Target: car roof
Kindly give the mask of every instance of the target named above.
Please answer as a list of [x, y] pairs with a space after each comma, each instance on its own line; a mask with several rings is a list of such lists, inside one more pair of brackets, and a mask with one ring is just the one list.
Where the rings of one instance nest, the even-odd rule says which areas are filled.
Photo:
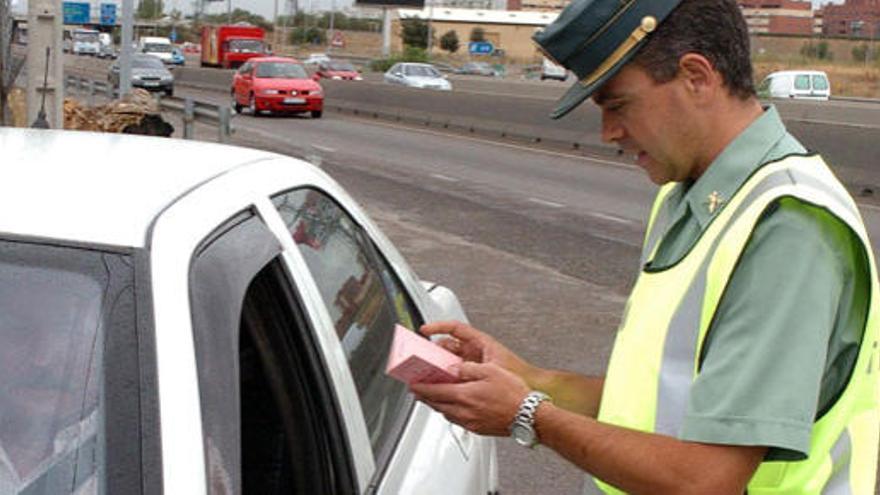
[[272, 56], [265, 57], [254, 57], [247, 60], [252, 63], [275, 62], [279, 62], [300, 63], [298, 60], [290, 57]]
[[812, 75], [822, 75], [827, 77], [827, 75], [824, 71], [810, 70], [788, 70], [784, 71], [777, 71], [770, 74], [766, 77], [776, 76], [791, 75], [805, 75], [803, 74]]
[[163, 210], [187, 192], [212, 179], [242, 165], [280, 157], [274, 153], [208, 143], [121, 134], [5, 128], [0, 126], [0, 147], [4, 152], [3, 163], [0, 167], [0, 212], [0, 235], [29, 236], [114, 246], [141, 247], [145, 245], [148, 231], [154, 220]]

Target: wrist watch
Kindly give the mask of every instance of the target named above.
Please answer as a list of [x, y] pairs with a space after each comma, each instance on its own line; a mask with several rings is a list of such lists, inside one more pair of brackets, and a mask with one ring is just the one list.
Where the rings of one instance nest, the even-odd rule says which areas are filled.
[[538, 407], [543, 401], [552, 401], [551, 396], [539, 391], [530, 391], [523, 400], [518, 411], [509, 428], [511, 436], [518, 444], [524, 447], [532, 448], [539, 443], [536, 432], [534, 428], [535, 414]]

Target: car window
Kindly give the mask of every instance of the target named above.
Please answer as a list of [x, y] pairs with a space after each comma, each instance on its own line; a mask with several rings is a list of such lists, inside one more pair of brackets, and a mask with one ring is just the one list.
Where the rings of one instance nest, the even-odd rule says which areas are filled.
[[770, 86], [772, 81], [772, 77], [766, 77], [761, 83], [756, 90], [759, 96], [766, 97], [769, 93]]
[[261, 62], [256, 67], [256, 77], [263, 78], [299, 79], [304, 79], [308, 78], [308, 74], [303, 66], [299, 64], [288, 62]]
[[416, 329], [422, 322], [410, 298], [390, 266], [380, 255], [366, 234], [345, 211], [323, 192], [312, 189], [299, 189], [277, 196], [273, 200], [306, 262], [319, 289], [345, 353], [356, 385], [374, 453], [378, 459], [383, 459], [397, 434], [401, 417], [408, 413], [410, 401], [405, 385], [385, 375], [384, 369], [393, 334], [393, 326], [398, 323], [410, 329]]
[[250, 73], [252, 68], [252, 64], [250, 62], [246, 62], [238, 69], [238, 73], [242, 75], [245, 75]]
[[[119, 412], [132, 413], [122, 403], [135, 403], [139, 391], [129, 383], [122, 401], [117, 377], [130, 380], [139, 374], [135, 364], [119, 362], [116, 342], [134, 340], [134, 323], [131, 260], [124, 255], [56, 246], [0, 241], [0, 425], [0, 493], [46, 493], [64, 486], [72, 493], [98, 493], [98, 486], [120, 484], [106, 478], [110, 464], [129, 461], [113, 456], [127, 449], [120, 442], [138, 442], [137, 424], [132, 428], [131, 417], [119, 417]], [[118, 425], [132, 433], [114, 437], [110, 432]], [[120, 465], [111, 469], [120, 474]], [[113, 377], [104, 373], [112, 368]]]
[[132, 57], [132, 68], [155, 69], [163, 69], [164, 67], [163, 63], [158, 59], [154, 57]]
[[827, 78], [823, 75], [812, 75], [812, 81], [813, 89], [823, 91], [829, 89], [829, 84]]
[[429, 66], [413, 65], [408, 65], [404, 67], [404, 71], [405, 75], [409, 76], [422, 77], [440, 77], [440, 74], [434, 68]]
[[810, 90], [810, 76], [808, 75], [803, 74], [795, 76], [794, 87], [797, 90]]

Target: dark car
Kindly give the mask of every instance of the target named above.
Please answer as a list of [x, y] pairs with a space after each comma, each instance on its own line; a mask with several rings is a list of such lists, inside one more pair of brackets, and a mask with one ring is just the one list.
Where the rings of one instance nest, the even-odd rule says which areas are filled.
[[[168, 96], [173, 96], [174, 77], [161, 60], [156, 56], [145, 54], [136, 54], [132, 56], [131, 83], [133, 87], [140, 88], [150, 91], [162, 91]], [[111, 65], [108, 75], [108, 82], [115, 88], [119, 88], [119, 62], [117, 61]]]

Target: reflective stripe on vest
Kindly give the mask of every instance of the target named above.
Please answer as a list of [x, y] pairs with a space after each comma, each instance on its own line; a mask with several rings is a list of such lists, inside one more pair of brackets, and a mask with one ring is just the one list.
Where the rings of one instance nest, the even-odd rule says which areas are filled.
[[[780, 198], [791, 196], [825, 208], [850, 226], [862, 241], [871, 271], [872, 294], [877, 292], [876, 271], [864, 227], [855, 204], [818, 157], [792, 157], [778, 163], [766, 165], [748, 181], [714, 220], [685, 259], [666, 270], [655, 273], [643, 272], [633, 290], [609, 366], [599, 420], [631, 428], [678, 437], [682, 426], [692, 384], [697, 375], [702, 345], [724, 289], [755, 225], [766, 207]], [[872, 374], [878, 319], [876, 299], [871, 297], [864, 339], [856, 363], [857, 369], [866, 369], [865, 373], [854, 372], [842, 395], [828, 413], [815, 424], [809, 459], [799, 463], [767, 462], [762, 464], [749, 486], [749, 493], [863, 493], [854, 489], [851, 482], [854, 478], [860, 486], [873, 485], [877, 446], [877, 383]], [[653, 210], [643, 250], [643, 261], [653, 256], [669, 220], [664, 201], [672, 188], [663, 188]], [[859, 456], [870, 458], [855, 469], [850, 462], [853, 450], [852, 438], [859, 439]], [[642, 314], [629, 315], [629, 311], [655, 310], [659, 321], [651, 321]], [[621, 493], [611, 487], [600, 483], [607, 493]], [[663, 300], [650, 307], [653, 295]], [[672, 296], [660, 294], [660, 290], [672, 292]], [[663, 302], [670, 304], [664, 313]], [[663, 347], [653, 351], [651, 345]], [[651, 382], [657, 390], [649, 390]]]

